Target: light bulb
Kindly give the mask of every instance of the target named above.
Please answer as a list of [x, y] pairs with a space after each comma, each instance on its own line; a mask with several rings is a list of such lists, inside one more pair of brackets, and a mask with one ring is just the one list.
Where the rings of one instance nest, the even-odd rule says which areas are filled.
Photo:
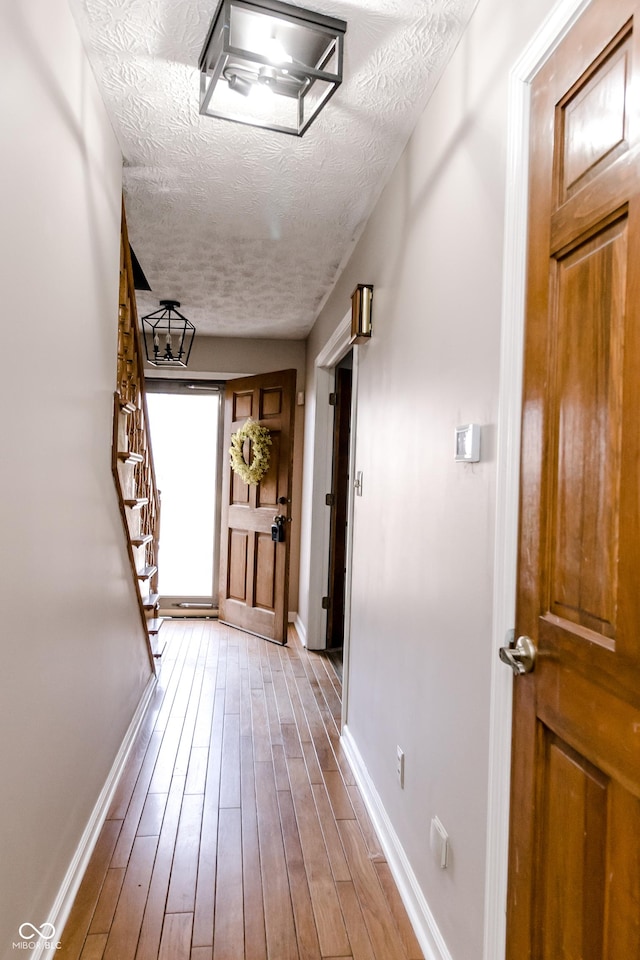
[[272, 37], [264, 43], [264, 55], [275, 65], [280, 65], [294, 62], [291, 57], [286, 51], [281, 42], [276, 37]]
[[274, 91], [271, 85], [261, 82], [253, 84], [250, 96], [250, 102], [258, 108], [264, 104], [266, 106], [272, 102], [274, 95]]

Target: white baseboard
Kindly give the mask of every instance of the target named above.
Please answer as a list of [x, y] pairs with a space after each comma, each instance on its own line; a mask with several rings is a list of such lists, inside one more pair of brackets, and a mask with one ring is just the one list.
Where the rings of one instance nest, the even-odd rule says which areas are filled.
[[[156, 675], [150, 677], [105, 783], [95, 805], [54, 903], [49, 921], [56, 928], [58, 941], [67, 921], [81, 882], [96, 844], [124, 768], [146, 713], [157, 683]], [[39, 960], [56, 952], [47, 948], [46, 941], [40, 940], [36, 948], [28, 952], [32, 960]]]
[[303, 646], [307, 647], [307, 635], [306, 628], [300, 617], [298, 613], [296, 613], [293, 622], [299, 638]]
[[347, 726], [342, 731], [342, 741], [364, 801], [379, 838], [402, 900], [426, 960], [452, 960], [451, 955], [440, 932], [404, 850], [387, 814], [380, 797], [370, 777], [358, 748]]

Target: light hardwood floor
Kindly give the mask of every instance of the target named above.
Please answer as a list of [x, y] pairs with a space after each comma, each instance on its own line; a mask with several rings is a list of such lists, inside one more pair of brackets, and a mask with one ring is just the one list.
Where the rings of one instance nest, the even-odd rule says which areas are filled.
[[341, 684], [329, 660], [302, 647], [293, 629], [287, 646], [282, 648], [212, 621], [174, 621], [163, 626], [168, 640], [156, 693], [119, 786], [61, 939], [63, 948], [55, 955], [70, 960], [314, 960], [351, 957], [355, 960], [422, 960], [422, 955], [339, 741]]

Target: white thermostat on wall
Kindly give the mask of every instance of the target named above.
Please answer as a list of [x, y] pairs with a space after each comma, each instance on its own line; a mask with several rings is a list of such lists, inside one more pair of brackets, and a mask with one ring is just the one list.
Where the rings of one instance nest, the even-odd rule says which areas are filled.
[[466, 462], [478, 462], [480, 459], [480, 437], [481, 429], [478, 423], [473, 423], [457, 427], [455, 431], [455, 460]]

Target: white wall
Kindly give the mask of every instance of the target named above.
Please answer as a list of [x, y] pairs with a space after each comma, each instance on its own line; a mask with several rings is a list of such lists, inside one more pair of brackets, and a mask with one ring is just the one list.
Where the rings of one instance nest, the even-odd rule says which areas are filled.
[[[298, 371], [298, 390], [304, 390], [306, 349], [304, 340], [285, 340], [217, 337], [202, 335], [196, 331], [188, 368], [175, 371], [156, 367], [145, 362], [145, 372], [147, 376], [202, 379], [206, 377], [225, 380], [241, 376], [294, 368]], [[186, 304], [181, 308], [188, 315]]]
[[0, 479], [2, 666], [0, 673], [0, 956], [10, 956], [21, 922], [45, 923], [151, 673], [128, 563], [110, 464], [112, 410], [115, 375], [121, 188], [121, 157], [65, 0], [22, 0], [3, 4], [0, 14], [1, 116], [3, 148], [0, 153], [2, 306], [4, 359], [2, 373], [2, 468]]
[[[307, 393], [314, 392], [314, 360], [348, 309], [350, 293], [357, 282], [374, 283], [373, 338], [360, 349], [356, 469], [364, 471], [363, 497], [355, 500], [353, 586], [347, 727], [452, 959], [473, 960], [482, 956], [487, 801], [496, 469], [496, 427], [498, 406], [508, 71], [551, 6], [551, 1], [480, 0], [475, 13], [329, 301], [317, 321], [308, 343]], [[454, 427], [470, 422], [482, 424], [482, 460], [474, 465], [454, 462]], [[429, 850], [429, 823], [438, 814], [451, 837], [451, 866], [441, 871]], [[309, 530], [303, 527], [301, 584], [303, 588], [312, 545]], [[406, 752], [405, 790], [396, 783], [396, 744]], [[301, 589], [300, 612], [303, 622], [316, 598]], [[313, 404], [307, 404], [307, 452], [312, 448]], [[305, 505], [311, 493], [305, 474]]]

